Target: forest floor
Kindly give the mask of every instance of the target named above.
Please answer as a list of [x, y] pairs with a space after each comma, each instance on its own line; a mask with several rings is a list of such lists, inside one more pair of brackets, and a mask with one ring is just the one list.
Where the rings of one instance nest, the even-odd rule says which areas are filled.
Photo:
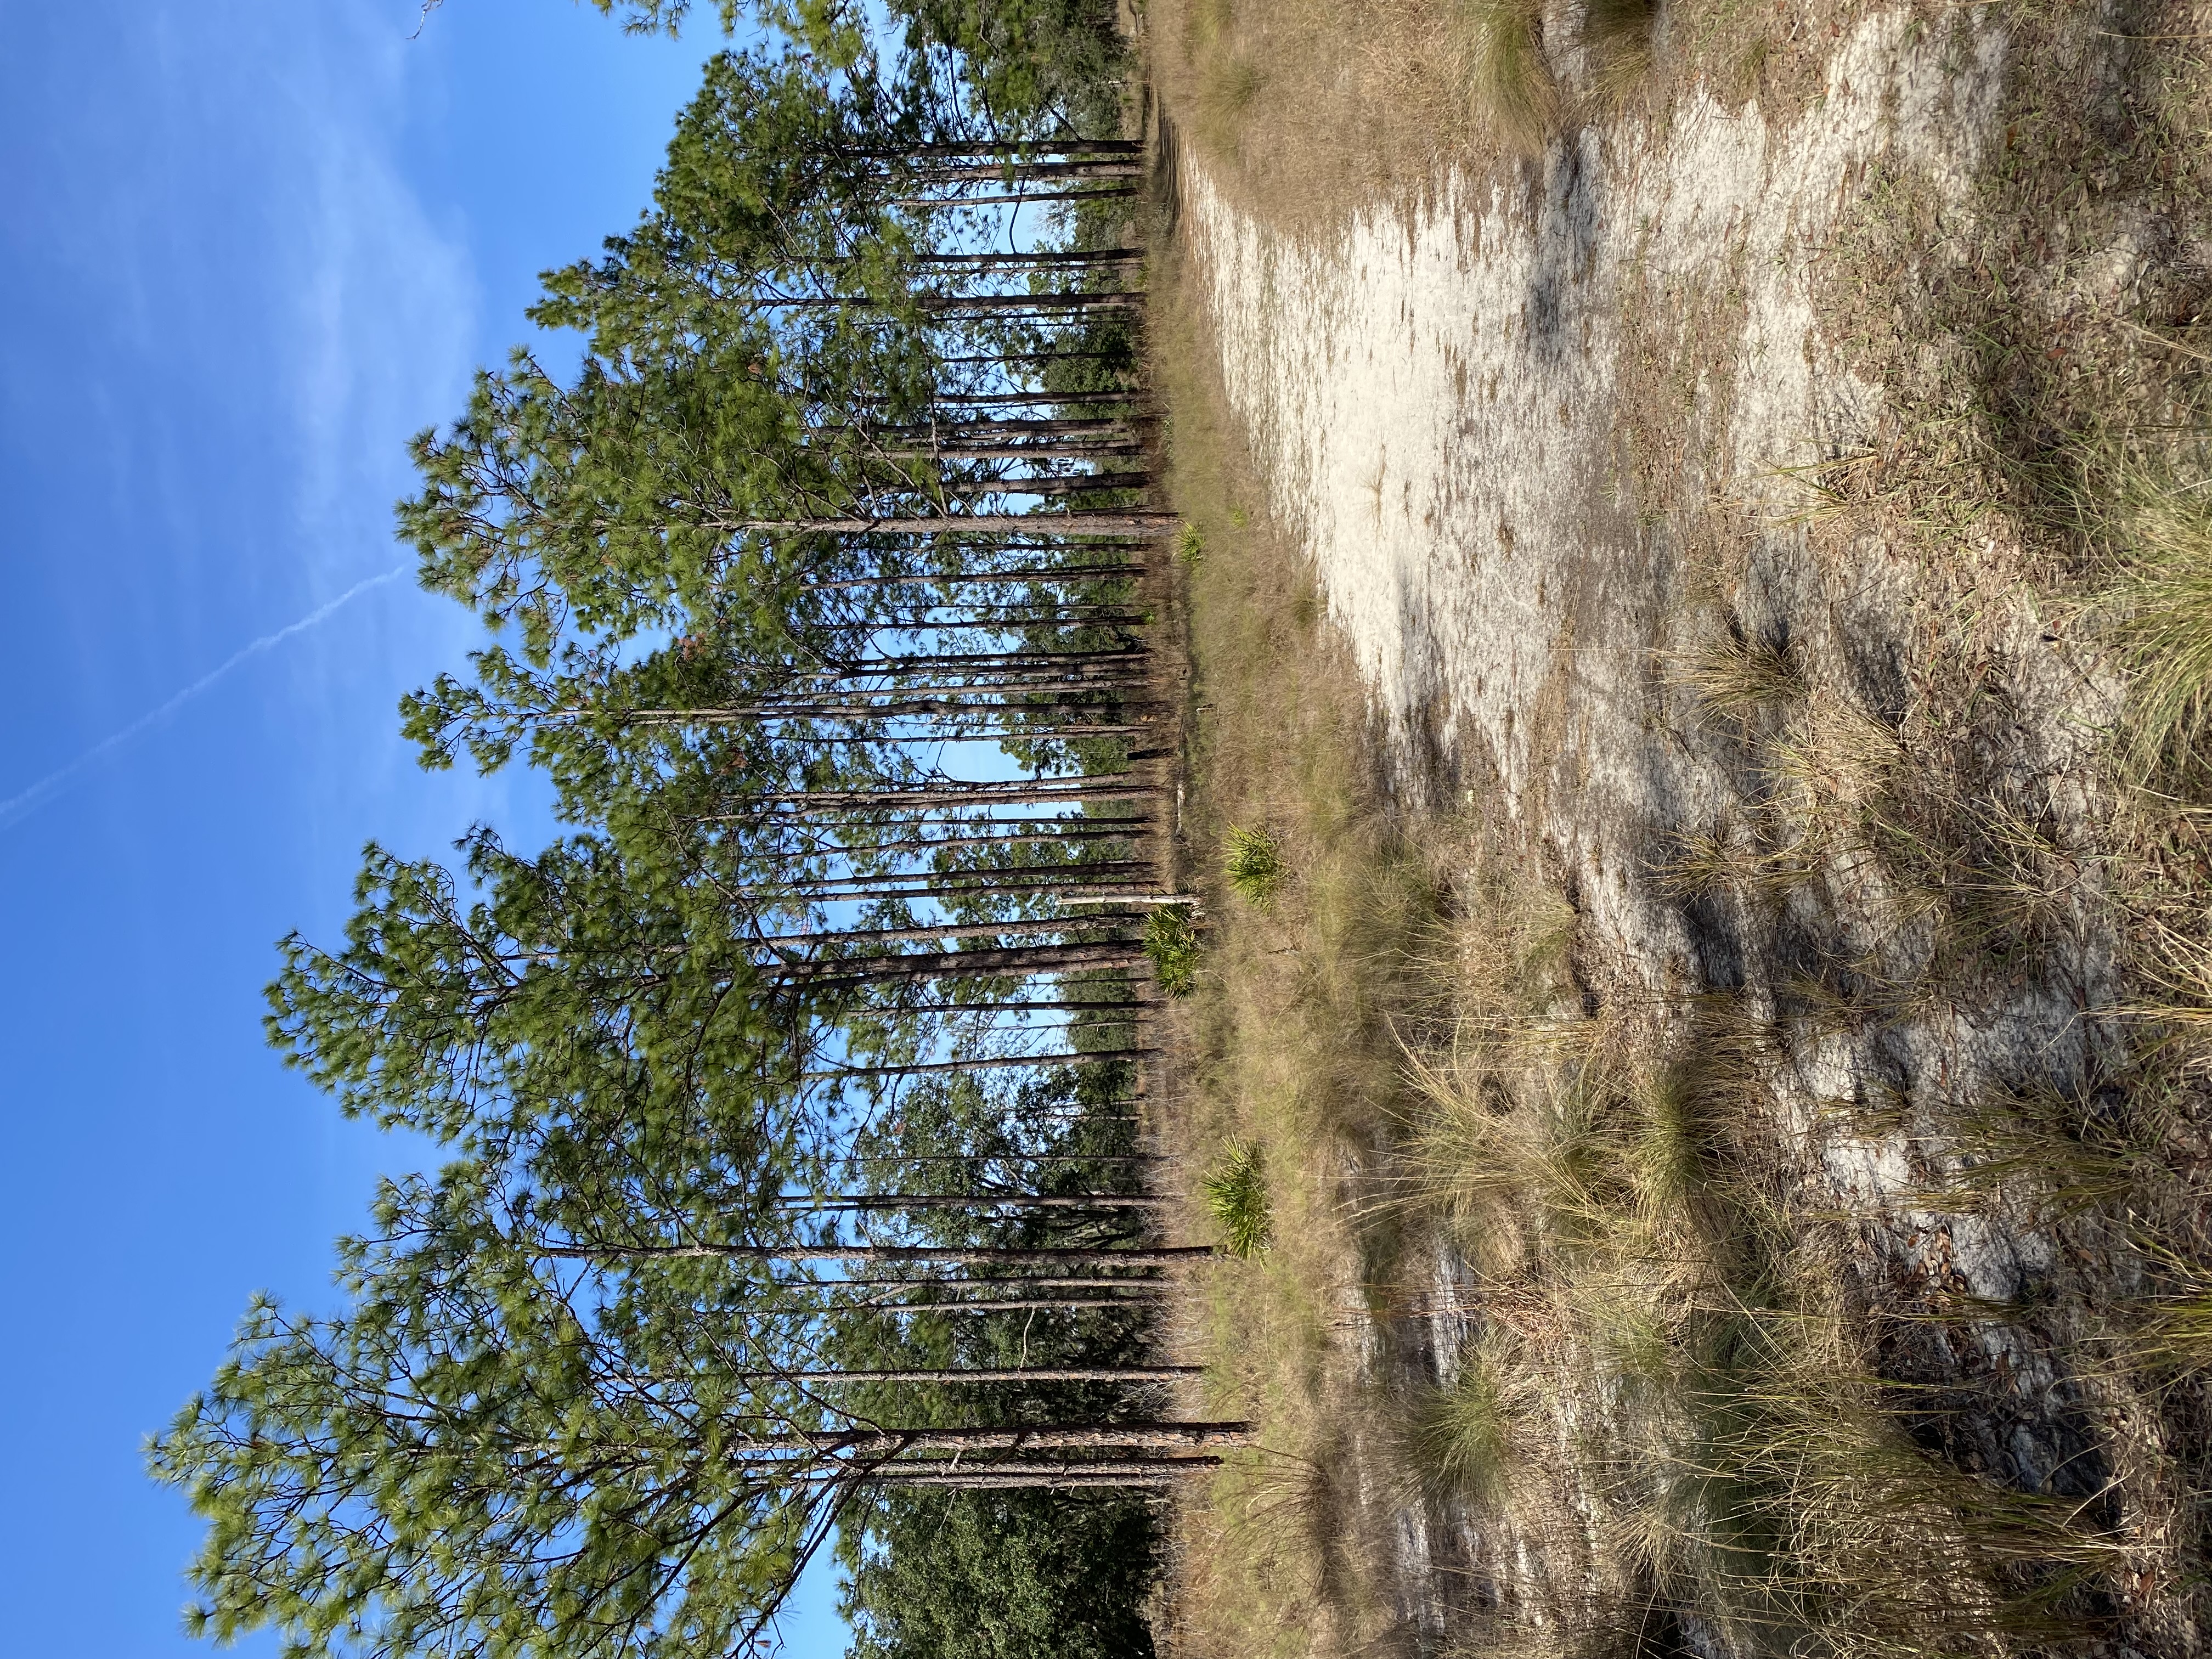
[[[1160, 143], [1153, 355], [1182, 546], [1194, 701], [1182, 842], [1209, 917], [1204, 970], [1176, 1016], [1192, 1084], [1164, 1131], [1192, 1168], [1264, 1170], [1271, 1239], [1212, 1273], [1181, 1344], [1210, 1366], [1209, 1413], [1253, 1416], [1263, 1443], [1184, 1505], [1162, 1636], [1183, 1654], [1992, 1652], [2061, 1648], [2192, 1654], [2212, 1635], [2205, 1576], [2212, 1112], [2205, 1089], [2209, 810], [2180, 664], [2212, 634], [2211, 364], [2212, 14], [2180, 5], [1476, 4], [1471, 0], [1151, 0], [1143, 20]], [[1263, 833], [1289, 873], [1271, 900], [1231, 891], [1221, 850], [1235, 830]]]

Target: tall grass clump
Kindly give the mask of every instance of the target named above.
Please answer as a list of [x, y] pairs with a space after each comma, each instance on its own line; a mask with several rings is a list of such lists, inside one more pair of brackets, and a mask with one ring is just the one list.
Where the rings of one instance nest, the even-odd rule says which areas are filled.
[[1266, 79], [1260, 67], [1242, 52], [1237, 40], [1236, 8], [1231, 0], [1198, 0], [1188, 13], [1187, 49], [1197, 71], [1195, 121], [1201, 136], [1216, 149], [1232, 149], [1241, 135], [1247, 112]]
[[1239, 1142], [1229, 1146], [1222, 1161], [1201, 1182], [1201, 1194], [1208, 1212], [1220, 1229], [1226, 1249], [1241, 1258], [1265, 1250], [1273, 1237], [1273, 1212], [1261, 1149], [1251, 1142]]
[[1405, 1419], [1405, 1449], [1422, 1487], [1435, 1497], [1460, 1497], [1479, 1503], [1496, 1502], [1511, 1489], [1514, 1462], [1512, 1370], [1482, 1346], [1471, 1347], [1464, 1355], [1459, 1376], [1447, 1384], [1423, 1389], [1409, 1401]]
[[[1793, 1205], [1790, 1158], [1771, 1131], [1771, 1027], [1742, 999], [1709, 998], [1643, 1036], [1580, 1047], [1524, 1043], [1494, 1006], [1462, 1023], [1452, 1050], [1407, 1054], [1409, 1203], [1449, 1229], [1478, 1275], [1491, 1339], [1456, 1382], [1410, 1401], [1404, 1439], [1426, 1496], [1528, 1509], [1547, 1481], [1584, 1480], [1602, 1498], [1603, 1554], [1622, 1582], [1717, 1632], [1725, 1650], [1745, 1656], [1850, 1659], [2006, 1650], [2015, 1641], [2068, 1637], [2075, 1595], [2109, 1565], [2113, 1545], [2063, 1500], [2001, 1488], [1922, 1449], [1906, 1430], [1911, 1404], [1875, 1375], [1844, 1285], [1844, 1244]], [[2212, 1330], [2200, 1287], [2191, 1281], [2142, 1310], [2149, 1345], [2179, 1357]], [[1607, 1401], [1603, 1431], [1575, 1401]]]
[[2212, 714], [2212, 498], [2202, 489], [2139, 482], [2126, 489], [2117, 526], [2122, 568], [2101, 599], [2110, 636], [2130, 676], [2124, 735], [2126, 758], [2139, 775], [2191, 756]]
[[[2062, 1638], [2069, 1631], [2054, 1607], [2066, 1589], [2102, 1562], [2103, 1541], [2073, 1527], [2064, 1503], [1996, 1487], [1929, 1455], [1911, 1443], [1832, 1310], [1787, 1302], [1717, 1310], [1688, 1322], [1683, 1399], [1687, 1431], [1666, 1458], [1659, 1491], [1635, 1521], [1656, 1577], [1681, 1586], [1696, 1613], [1725, 1633], [1735, 1652], [1848, 1656], [1996, 1650], [2006, 1638]], [[2018, 1568], [2032, 1568], [2036, 1590], [2008, 1582]]]
[[2153, 1364], [2199, 1374], [2212, 1370], [2212, 1285], [2200, 1280], [2192, 1291], [2147, 1300], [2143, 1306], [2146, 1315], [2136, 1337], [2136, 1351]]
[[1156, 908], [1147, 919], [1141, 946], [1151, 963], [1162, 991], [1171, 997], [1187, 996], [1195, 986], [1201, 951], [1197, 931], [1183, 906]]
[[1616, 102], [1630, 94], [1650, 74], [1652, 65], [1654, 26], [1657, 9], [1652, 0], [1589, 0], [1583, 21], [1582, 40], [1592, 59], [1597, 88], [1603, 97]]
[[1708, 710], [1741, 717], [1767, 707], [1792, 705], [1805, 697], [1808, 686], [1804, 675], [1786, 650], [1763, 641], [1747, 639], [1733, 628], [1697, 648], [1663, 659], [1662, 667], [1666, 681], [1692, 694]]
[[1639, 1218], [1649, 1226], [1666, 1218], [1686, 1220], [1709, 1234], [1715, 1230], [1711, 1215], [1735, 1147], [1746, 1134], [1758, 1104], [1757, 1084], [1727, 1047], [1715, 1042], [1628, 1093], [1619, 1150]]
[[1527, 155], [1540, 153], [1558, 123], [1561, 103], [1559, 88], [1542, 48], [1541, 5], [1535, 0], [1467, 0], [1463, 12], [1463, 46], [1474, 91], [1502, 141]]
[[2130, 1310], [2136, 1321], [2129, 1346], [2142, 1362], [2156, 1368], [2199, 1375], [2212, 1371], [2212, 1271], [2147, 1229], [2136, 1235], [2136, 1247], [2165, 1282], [2156, 1292], [2135, 1298]]
[[1288, 869], [1277, 841], [1265, 828], [1231, 828], [1226, 834], [1225, 869], [1230, 886], [1249, 902], [1263, 908], [1272, 904], [1287, 880]]

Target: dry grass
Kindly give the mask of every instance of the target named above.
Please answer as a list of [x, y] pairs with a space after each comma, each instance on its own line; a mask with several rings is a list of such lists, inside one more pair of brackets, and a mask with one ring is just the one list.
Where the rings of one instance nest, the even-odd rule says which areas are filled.
[[2123, 477], [2106, 515], [2118, 567], [2100, 599], [2106, 631], [2130, 675], [2123, 742], [2125, 764], [2140, 776], [2202, 769], [2196, 754], [2212, 714], [2212, 478], [2179, 479], [2134, 472]]
[[1650, 0], [1590, 0], [1583, 13], [1581, 43], [1592, 59], [1593, 81], [1602, 98], [1608, 103], [1621, 101], [1640, 91], [1650, 80], [1654, 66], [1655, 33], [1658, 8]]
[[[1270, 913], [1219, 904], [1206, 983], [1182, 1009], [1200, 1083], [1188, 1127], [1200, 1166], [1236, 1144], [1263, 1147], [1278, 1243], [1212, 1285], [1207, 1341], [1221, 1404], [1264, 1423], [1266, 1446], [1191, 1509], [1181, 1607], [1193, 1653], [1354, 1654], [1395, 1642], [1389, 1505], [1361, 1494], [1396, 1477], [1437, 1534], [1477, 1528], [1496, 1604], [1451, 1628], [1466, 1652], [1635, 1652], [1640, 1644], [1806, 1656], [2008, 1654], [2063, 1643], [2099, 1596], [2139, 1651], [2181, 1650], [2201, 1607], [2205, 1379], [2212, 1366], [2202, 1198], [2212, 830], [2198, 764], [2212, 674], [2212, 521], [2179, 375], [2197, 350], [2100, 341], [2081, 252], [2124, 238], [2138, 185], [2180, 224], [2212, 189], [2201, 64], [2136, 107], [2166, 123], [2126, 157], [2035, 100], [2078, 98], [2082, 33], [2063, 11], [2006, 6], [2022, 68], [1971, 226], [1880, 177], [1822, 267], [1816, 314], [1855, 372], [1886, 387], [1900, 428], [1803, 477], [1811, 505], [1763, 521], [1677, 487], [1725, 471], [1681, 413], [1709, 380], [1723, 428], [1742, 273], [1711, 270], [1623, 320], [1621, 449], [1638, 514], [1702, 550], [1654, 697], [1680, 735], [1740, 759], [1741, 796], [1681, 824], [1658, 894], [1745, 942], [1756, 994], [1617, 983], [1536, 852], [1471, 824], [1390, 821], [1365, 781], [1363, 704], [1200, 374], [1191, 319], [1163, 319], [1159, 373], [1174, 417], [1202, 703], [1188, 842], [1209, 888], [1231, 823], [1280, 825], [1301, 878]], [[1419, 192], [1446, 163], [1525, 185], [1550, 133], [1665, 104], [1694, 81], [1784, 111], [1850, 9], [1715, 3], [1589, 5], [1565, 41], [1510, 0], [1153, 0], [1147, 19], [1164, 104], [1229, 194], [1279, 223], [1324, 228], [1354, 204]], [[2129, 681], [2112, 778], [2037, 778], [2016, 666], [2037, 630], [2005, 629], [2030, 578], [2077, 601], [2040, 608], [2091, 672]], [[1734, 620], [1752, 544], [1790, 538], [1836, 568], [1879, 556], [1917, 572], [1914, 611], [1852, 640], [1815, 605], [1763, 633]], [[2110, 1480], [2087, 1501], [2022, 1492], [1972, 1437], [2057, 1398], [2081, 1414]], [[1984, 1222], [2050, 1249], [2015, 1307], [1972, 1303], [1942, 1253]], [[1442, 1310], [1473, 1334], [1439, 1382], [1373, 1376], [1382, 1338]], [[2126, 468], [2053, 463], [2118, 424], [2165, 458]], [[1907, 1090], [1868, 1081], [1884, 1045], [1943, 1055]], [[1839, 1198], [1826, 1153], [1881, 1163], [1886, 1188]], [[1985, 1374], [1994, 1348], [2048, 1362], [2058, 1383]], [[2002, 1026], [2039, 995], [2055, 1013], [2039, 1039]], [[1808, 1079], [1856, 1067], [1856, 1094], [1827, 1098]], [[2009, 1042], [2018, 1075], [1990, 1086], [1988, 1055]], [[2170, 316], [2203, 301], [2144, 281]], [[1441, 1240], [1471, 1278], [1435, 1277]], [[2140, 27], [2198, 27], [2154, 6]]]
[[1317, 229], [1376, 199], [1408, 199], [1429, 190], [1446, 165], [1480, 173], [1527, 166], [1562, 131], [1711, 83], [1732, 100], [1755, 92], [1775, 109], [1805, 102], [1818, 93], [1819, 40], [1850, 8], [1820, 5], [1783, 19], [1747, 0], [1679, 0], [1663, 32], [1650, 0], [1599, 0], [1567, 24], [1567, 39], [1546, 38], [1544, 9], [1534, 0], [1147, 0], [1143, 10], [1146, 58], [1166, 112], [1197, 147], [1218, 185], [1279, 225]]
[[1222, 185], [1282, 223], [1316, 226], [1376, 196], [1419, 191], [1447, 155], [1477, 155], [1481, 131], [1468, 95], [1468, 40], [1457, 0], [1150, 0], [1145, 10], [1148, 59], [1164, 106]]
[[[1737, 1653], [1860, 1656], [1979, 1651], [2021, 1635], [2065, 1635], [2072, 1590], [2125, 1553], [2063, 1504], [2004, 1490], [1969, 1476], [1915, 1446], [1848, 1310], [1842, 1239], [1816, 1217], [1794, 1211], [1771, 1143], [1772, 1103], [1760, 1060], [1774, 1040], [1739, 1004], [1702, 1002], [1686, 1021], [1662, 1020], [1622, 1065], [1530, 1066], [1502, 1044], [1488, 999], [1477, 999], [1476, 1024], [1446, 1064], [1413, 1061], [1427, 1111], [1411, 1148], [1418, 1188], [1482, 1269], [1489, 1299], [1541, 1304], [1554, 1314], [1540, 1340], [1485, 1344], [1457, 1385], [1414, 1401], [1411, 1432], [1433, 1479], [1480, 1504], [1499, 1504], [1531, 1445], [1573, 1445], [1568, 1474], [1604, 1502], [1600, 1576], [1642, 1588], [1651, 1604], [1719, 1632]], [[1577, 1616], [1565, 1605], [1533, 1609], [1532, 1627]], [[1612, 1401], [1600, 1430], [1590, 1420], [1597, 1401]]]
[[[1431, 957], [1438, 885], [1431, 860], [1395, 832], [1381, 810], [1366, 760], [1369, 714], [1353, 670], [1318, 624], [1310, 579], [1258, 506], [1261, 494], [1206, 366], [1203, 320], [1177, 306], [1171, 258], [1154, 286], [1154, 375], [1171, 416], [1170, 490], [1203, 557], [1184, 561], [1194, 700], [1182, 842], [1190, 881], [1208, 900], [1206, 969], [1175, 1013], [1191, 1089], [1162, 1132], [1192, 1168], [1263, 1170], [1268, 1247], [1219, 1262], [1205, 1285], [1199, 1346], [1209, 1368], [1209, 1410], [1259, 1423], [1261, 1443], [1185, 1504], [1164, 1638], [1186, 1652], [1245, 1656], [1352, 1650], [1389, 1638], [1395, 1625], [1387, 1536], [1373, 1530], [1355, 1496], [1363, 1462], [1381, 1455], [1383, 1430], [1346, 1346], [1346, 1322], [1361, 1310], [1369, 1241], [1340, 1200], [1344, 1171], [1367, 1153], [1401, 1085], [1394, 1021], [1428, 994], [1419, 965]], [[1228, 902], [1239, 868], [1253, 875], [1231, 831], [1263, 823], [1273, 864], [1267, 904]], [[1202, 1193], [1193, 1194], [1193, 1236], [1232, 1231]], [[1288, 881], [1282, 848], [1298, 848], [1297, 881]]]
[[1891, 807], [1909, 756], [1899, 732], [1829, 687], [1814, 687], [1786, 653], [1730, 630], [1704, 647], [1662, 659], [1664, 677], [1690, 694], [1698, 714], [1730, 718], [1751, 738], [1758, 787], [1711, 828], [1677, 830], [1674, 847], [1662, 862], [1662, 881], [1672, 891], [1690, 896], [1728, 890], [1770, 914], [1796, 892], [1869, 845], [1895, 817]]
[[1564, 97], [1544, 46], [1540, 0], [1466, 0], [1448, 36], [1467, 64], [1467, 81], [1479, 106], [1506, 148], [1525, 155], [1540, 155], [1560, 119]]
[[1765, 641], [1745, 638], [1740, 630], [1731, 629], [1695, 648], [1662, 658], [1662, 673], [1669, 683], [1689, 693], [1704, 709], [1740, 718], [1764, 710], [1789, 708], [1804, 696], [1807, 688], [1804, 677], [1784, 648]]
[[2212, 1373], [2212, 1273], [2171, 1248], [2147, 1241], [2147, 1251], [2163, 1270], [2166, 1283], [2158, 1292], [2140, 1299], [2131, 1310], [2137, 1322], [2130, 1340], [2149, 1364], [2199, 1374]]
[[[1342, 1652], [1378, 1639], [1390, 1582], [1374, 1511], [1346, 1498], [1356, 1469], [1394, 1469], [1438, 1517], [1475, 1516], [1498, 1548], [1554, 1565], [1467, 1638], [1500, 1653], [1613, 1641], [1651, 1615], [1698, 1621], [1739, 1653], [1849, 1656], [1997, 1652], [2078, 1636], [2087, 1594], [2143, 1559], [2089, 1512], [1970, 1475], [1913, 1440], [1911, 1397], [1884, 1381], [1850, 1292], [1850, 1236], [1796, 1196], [1798, 1146], [1778, 1137], [1776, 1087], [1792, 1038], [1742, 997], [1673, 996], [1591, 1014], [1577, 975], [1577, 918], [1520, 851], [1454, 831], [1455, 922], [1426, 922], [1358, 879], [1377, 828], [1336, 765], [1315, 775], [1342, 787], [1298, 801], [1261, 763], [1285, 737], [1269, 680], [1227, 719], [1228, 686], [1209, 676], [1206, 753], [1244, 793], [1213, 810], [1292, 821], [1322, 866], [1304, 904], [1224, 931], [1221, 996], [1208, 1091], [1229, 1133], [1259, 1135], [1279, 1168], [1304, 1171], [1306, 1214], [1280, 1229], [1304, 1258], [1236, 1268], [1214, 1303], [1213, 1355], [1238, 1409], [1254, 1411], [1303, 1474], [1269, 1503], [1230, 1477], [1194, 1519], [1182, 1606], [1196, 1651]], [[1761, 727], [1773, 836], [1790, 835], [1797, 881], [1895, 807], [1904, 740], [1784, 656], [1730, 640], [1675, 662], [1676, 682], [1696, 699]], [[2029, 1095], [1953, 1111], [1944, 1132], [1969, 1152], [1941, 1200], [1957, 1210], [2027, 1184], [2046, 1206], [2108, 1212], [2158, 1170], [2154, 1139], [2115, 1138], [2071, 1102]], [[1362, 1390], [1333, 1309], [1441, 1227], [1480, 1280], [1475, 1339], [1446, 1381], [1390, 1395]], [[1978, 888], [2033, 889], [2050, 839], [2005, 809], [1948, 803], [1984, 850], [1945, 901], [1964, 908]], [[2183, 1280], [2145, 1310], [2123, 1370], [2201, 1364], [2203, 1295]], [[1380, 1199], [1320, 1208], [1355, 1159]], [[1387, 983], [1354, 991], [1326, 970], [1352, 950]], [[1375, 1074], [1377, 1031], [1401, 1039], [1397, 1077]], [[1599, 1503], [1596, 1535], [1556, 1495], [1572, 1490]], [[1283, 659], [1272, 649], [1236, 661], [1240, 677]], [[1346, 708], [1334, 740], [1358, 737]]]

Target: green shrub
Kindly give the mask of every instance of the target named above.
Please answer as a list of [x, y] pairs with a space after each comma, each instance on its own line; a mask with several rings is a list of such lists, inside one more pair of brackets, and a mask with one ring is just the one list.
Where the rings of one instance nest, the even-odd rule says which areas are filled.
[[1277, 842], [1265, 829], [1231, 828], [1228, 832], [1225, 854], [1226, 872], [1231, 886], [1247, 901], [1263, 908], [1271, 904], [1285, 884], [1289, 873]]
[[1155, 908], [1146, 921], [1143, 943], [1144, 952], [1152, 962], [1161, 989], [1169, 996], [1186, 996], [1194, 988], [1200, 952], [1196, 930], [1183, 906]]
[[1226, 1248], [1233, 1254], [1244, 1258], [1267, 1248], [1272, 1237], [1272, 1210], [1261, 1150], [1251, 1143], [1237, 1143], [1229, 1149], [1220, 1164], [1200, 1182], [1206, 1208], [1221, 1230]]

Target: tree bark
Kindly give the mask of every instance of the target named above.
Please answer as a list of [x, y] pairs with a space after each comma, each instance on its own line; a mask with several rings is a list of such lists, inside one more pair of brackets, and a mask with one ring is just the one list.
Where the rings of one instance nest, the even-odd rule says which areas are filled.
[[963, 1265], [999, 1265], [1024, 1263], [1159, 1267], [1215, 1255], [1212, 1246], [1174, 1246], [1121, 1249], [1103, 1247], [974, 1248], [963, 1246], [768, 1245], [593, 1246], [536, 1245], [535, 1253], [554, 1259], [604, 1261], [641, 1259], [700, 1260], [722, 1259], [790, 1262], [825, 1261], [887, 1261]]
[[873, 1212], [937, 1209], [1072, 1210], [1130, 1209], [1155, 1210], [1174, 1207], [1180, 1200], [1149, 1194], [841, 1194], [817, 1198], [783, 1198], [775, 1200], [774, 1208], [786, 1212]]
[[1156, 1057], [1164, 1051], [1157, 1048], [1131, 1048], [1097, 1051], [1063, 1051], [1029, 1056], [993, 1056], [968, 1060], [835, 1068], [802, 1073], [802, 1081], [873, 1077], [933, 1075], [1036, 1066], [1073, 1065], [1139, 1060]]
[[1028, 514], [954, 514], [778, 520], [708, 520], [705, 526], [743, 532], [775, 533], [939, 535], [968, 530], [1022, 530], [1057, 535], [1080, 536], [1094, 532], [1156, 529], [1179, 521], [1177, 514], [1162, 509], [1121, 509]]
[[824, 1431], [748, 1440], [729, 1448], [734, 1452], [808, 1450], [859, 1455], [905, 1452], [1220, 1449], [1253, 1443], [1253, 1425], [1240, 1421], [1179, 1421], [1141, 1419], [1115, 1424], [1061, 1424], [991, 1428]]
[[1134, 969], [1149, 961], [1139, 943], [1111, 942], [820, 959], [784, 963], [768, 969], [763, 975], [771, 982], [790, 987], [830, 987], [867, 984], [908, 984], [956, 979], [1030, 977], [1107, 969]]
[[738, 1377], [815, 1384], [838, 1383], [920, 1386], [1044, 1382], [1174, 1382], [1202, 1376], [1203, 1366], [1097, 1365], [1028, 1367], [967, 1370], [767, 1370], [732, 1373]]

